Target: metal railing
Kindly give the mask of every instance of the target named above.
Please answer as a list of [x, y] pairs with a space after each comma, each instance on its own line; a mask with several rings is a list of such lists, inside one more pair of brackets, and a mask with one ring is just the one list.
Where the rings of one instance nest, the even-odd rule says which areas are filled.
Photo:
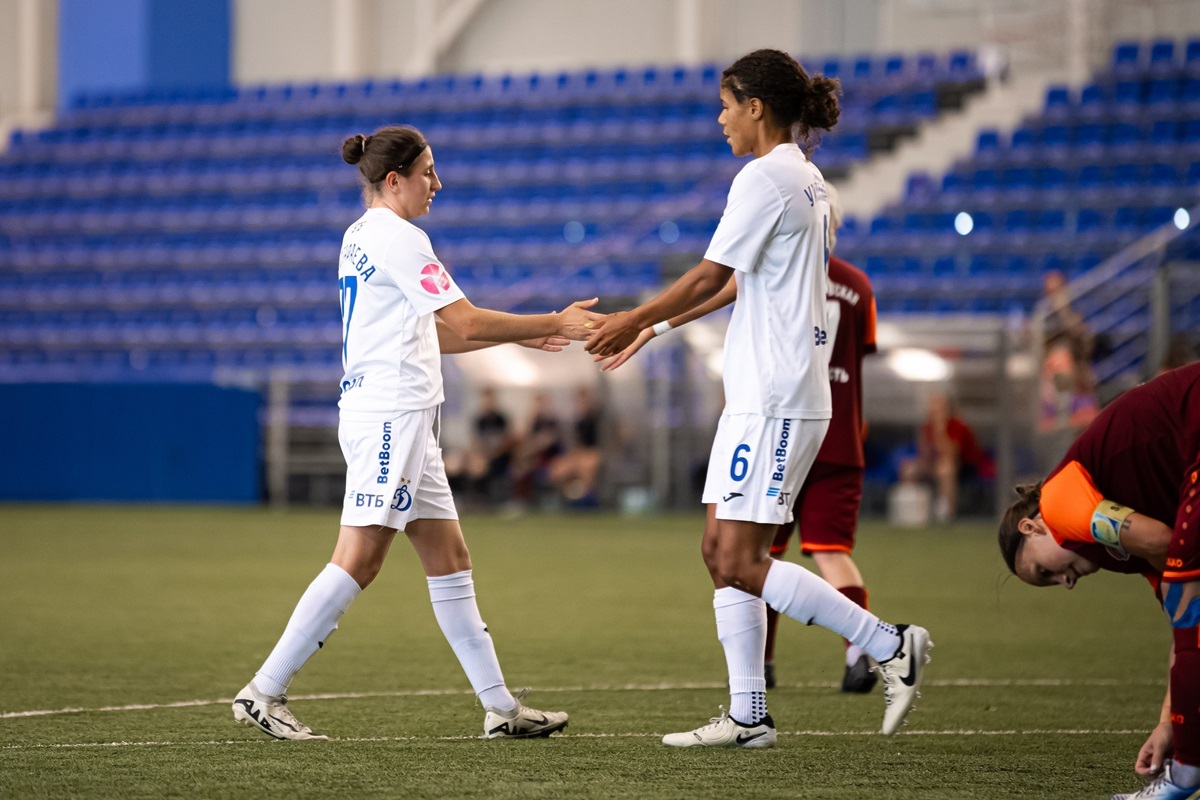
[[[1125, 389], [1154, 375], [1163, 363], [1172, 335], [1189, 320], [1187, 307], [1196, 296], [1193, 288], [1198, 271], [1186, 268], [1188, 262], [1174, 259], [1171, 247], [1200, 230], [1200, 205], [1186, 210], [1186, 223], [1181, 227], [1173, 220], [1137, 239], [1085, 274], [1067, 283], [1064, 289], [1071, 308], [1082, 317], [1094, 338], [1105, 341], [1104, 353], [1094, 364], [1097, 395], [1104, 401], [1110, 400]], [[1045, 297], [1036, 304], [1032, 317], [1033, 345], [1040, 364], [1044, 357], [1049, 316], [1054, 312], [1051, 301]]]

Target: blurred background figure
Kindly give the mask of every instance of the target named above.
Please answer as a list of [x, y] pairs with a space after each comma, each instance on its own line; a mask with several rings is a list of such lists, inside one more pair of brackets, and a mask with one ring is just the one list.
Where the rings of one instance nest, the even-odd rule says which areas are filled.
[[940, 524], [947, 524], [954, 521], [958, 514], [960, 487], [967, 482], [991, 481], [995, 477], [993, 460], [981, 446], [972, 428], [958, 416], [948, 395], [936, 392], [928, 401], [926, 418], [918, 430], [916, 457], [902, 462], [899, 475], [902, 483], [925, 482], [931, 484], [934, 492], [932, 520]]
[[451, 480], [471, 499], [494, 503], [504, 502], [512, 494], [512, 461], [516, 441], [507, 415], [499, 408], [496, 390], [492, 387], [484, 387], [479, 394], [479, 407], [473, 422], [473, 439], [470, 449], [447, 460], [447, 470]]
[[591, 388], [581, 387], [575, 391], [575, 417], [572, 424], [573, 438], [570, 447], [550, 464], [549, 475], [551, 483], [557, 487], [568, 504], [577, 507], [593, 507], [597, 505], [596, 482], [601, 462], [600, 436], [601, 422], [601, 413]]
[[1038, 421], [1039, 461], [1048, 464], [1055, 463], [1078, 433], [1095, 418], [1099, 408], [1092, 359], [1095, 347], [1095, 338], [1081, 315], [1072, 307], [1064, 276], [1059, 271], [1049, 271], [1044, 278], [1044, 298], [1049, 307], [1045, 320], [1045, 340], [1040, 382], [1041, 413]]
[[549, 475], [551, 463], [563, 453], [564, 446], [561, 420], [552, 405], [549, 395], [545, 392], [538, 392], [533, 395], [531, 416], [516, 450], [514, 470], [516, 501], [525, 506], [536, 505], [551, 486]]

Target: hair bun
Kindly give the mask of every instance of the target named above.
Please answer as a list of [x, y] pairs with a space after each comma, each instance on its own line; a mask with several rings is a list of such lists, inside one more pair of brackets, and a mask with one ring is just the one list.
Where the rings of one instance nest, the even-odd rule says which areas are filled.
[[352, 165], [357, 165], [365, 153], [370, 137], [359, 134], [348, 138], [343, 143], [341, 151], [342, 157], [345, 162]]
[[1030, 498], [1039, 501], [1042, 487], [1042, 481], [1037, 482], [1017, 485], [1014, 489], [1019, 498], [1023, 500]]

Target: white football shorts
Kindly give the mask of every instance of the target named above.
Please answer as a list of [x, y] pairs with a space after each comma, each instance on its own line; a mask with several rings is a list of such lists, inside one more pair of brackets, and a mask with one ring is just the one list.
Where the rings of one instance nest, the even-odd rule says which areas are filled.
[[793, 521], [792, 508], [796, 496], [814, 462], [829, 425], [829, 420], [775, 418], [752, 414], [724, 414], [720, 419], [710, 458], [702, 502], [715, 505], [717, 519], [779, 524]]
[[339, 426], [339, 440], [347, 465], [346, 492], [340, 524], [350, 526], [381, 526], [403, 530], [411, 519], [458, 519], [435, 432], [438, 411], [437, 407], [418, 411], [401, 412], [391, 419], [365, 421], [341, 419]]

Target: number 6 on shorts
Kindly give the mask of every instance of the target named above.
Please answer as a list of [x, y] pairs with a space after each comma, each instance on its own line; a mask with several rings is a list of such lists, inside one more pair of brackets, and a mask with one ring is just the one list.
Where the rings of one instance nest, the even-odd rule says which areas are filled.
[[748, 444], [740, 444], [735, 448], [731, 464], [730, 477], [735, 481], [742, 481], [746, 476], [748, 469], [748, 460], [741, 455], [744, 453], [749, 453], [751, 449]]

